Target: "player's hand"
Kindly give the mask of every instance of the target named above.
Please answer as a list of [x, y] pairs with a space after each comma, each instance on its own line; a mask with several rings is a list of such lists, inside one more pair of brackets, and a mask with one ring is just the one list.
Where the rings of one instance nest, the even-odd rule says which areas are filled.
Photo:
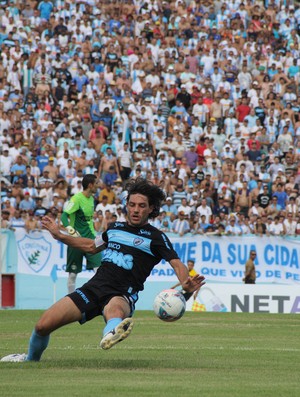
[[44, 216], [42, 219], [42, 227], [50, 232], [53, 237], [57, 239], [60, 233], [60, 231], [59, 227], [53, 219], [47, 216]]
[[205, 283], [205, 277], [199, 274], [192, 277], [188, 277], [188, 278], [183, 284], [182, 282], [182, 287], [186, 292], [190, 292], [191, 293], [202, 287]]

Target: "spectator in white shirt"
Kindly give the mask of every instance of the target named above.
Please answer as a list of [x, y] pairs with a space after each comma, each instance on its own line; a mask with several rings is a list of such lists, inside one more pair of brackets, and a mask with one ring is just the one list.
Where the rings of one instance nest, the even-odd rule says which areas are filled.
[[192, 213], [192, 208], [188, 205], [187, 200], [186, 198], [182, 198], [181, 203], [181, 204], [178, 208], [178, 213], [180, 212], [184, 212], [185, 215], [189, 217], [190, 217], [191, 211]]
[[178, 234], [180, 235], [178, 236], [182, 236], [190, 231], [190, 228], [189, 223], [185, 218], [185, 213], [182, 211], [178, 213], [178, 219], [175, 219], [172, 225], [172, 232]]
[[294, 213], [290, 212], [287, 214], [287, 218], [286, 218], [283, 223], [286, 229], [286, 235], [293, 236], [297, 235], [296, 234], [296, 229], [297, 223], [293, 218], [293, 214]]
[[273, 218], [269, 216], [268, 219], [267, 230], [269, 231], [270, 235], [277, 236], [281, 236], [285, 235], [285, 229], [284, 224], [279, 222], [279, 217], [277, 216], [274, 217], [274, 223], [273, 221], [270, 225], [269, 222], [269, 220]]
[[207, 203], [206, 199], [202, 199], [201, 201], [201, 205], [197, 207], [196, 212], [199, 213], [200, 217], [203, 215], [205, 215], [206, 218], [205, 219], [206, 223], [210, 223], [211, 222], [212, 212], [211, 208], [208, 205], [207, 207]]

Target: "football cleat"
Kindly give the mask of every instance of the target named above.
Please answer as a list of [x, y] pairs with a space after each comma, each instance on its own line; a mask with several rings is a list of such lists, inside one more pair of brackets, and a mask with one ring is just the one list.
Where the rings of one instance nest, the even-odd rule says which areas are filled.
[[25, 354], [11, 354], [4, 357], [0, 360], [2, 362], [22, 362], [26, 361], [27, 357], [28, 356], [24, 353]]
[[112, 330], [107, 333], [102, 339], [100, 343], [100, 347], [105, 350], [107, 350], [114, 346], [116, 344], [127, 338], [131, 332], [133, 327], [133, 322], [132, 318], [125, 318], [121, 323]]

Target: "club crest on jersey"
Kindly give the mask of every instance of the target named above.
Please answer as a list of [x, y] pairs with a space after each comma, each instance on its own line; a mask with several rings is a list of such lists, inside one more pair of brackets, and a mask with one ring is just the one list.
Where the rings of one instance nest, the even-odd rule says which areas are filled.
[[138, 237], [134, 239], [133, 244], [134, 246], [138, 246], [142, 244], [142, 243], [145, 241], [141, 238]]

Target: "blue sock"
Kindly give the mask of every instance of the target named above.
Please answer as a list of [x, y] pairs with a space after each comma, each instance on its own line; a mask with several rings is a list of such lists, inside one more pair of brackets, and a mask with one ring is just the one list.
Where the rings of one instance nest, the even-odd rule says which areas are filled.
[[113, 318], [109, 320], [108, 320], [106, 325], [104, 329], [103, 330], [103, 336], [105, 335], [112, 330], [119, 324], [123, 321], [122, 318]]
[[29, 343], [29, 348], [27, 357], [27, 361], [39, 361], [43, 352], [47, 347], [49, 342], [50, 336], [51, 335], [43, 336], [39, 335], [35, 330], [33, 330]]

